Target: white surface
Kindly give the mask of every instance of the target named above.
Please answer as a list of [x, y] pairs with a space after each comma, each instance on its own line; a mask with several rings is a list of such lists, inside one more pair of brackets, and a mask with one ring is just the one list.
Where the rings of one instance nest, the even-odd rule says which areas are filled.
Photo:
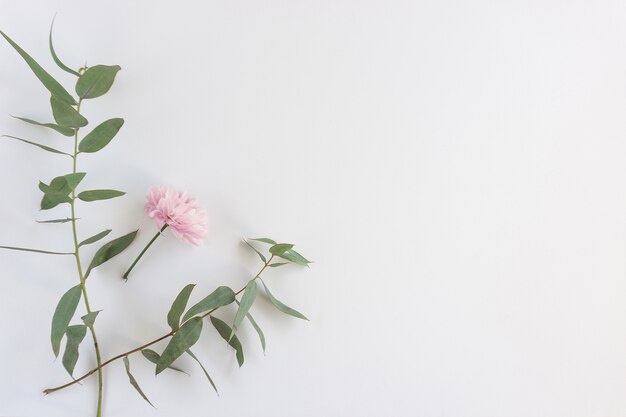
[[[626, 24], [626, 3], [619, 1], [319, 1], [103, 2], [3, 0], [0, 26], [68, 86], [73, 77], [56, 70], [47, 52], [47, 28], [56, 11], [56, 49], [67, 64], [119, 64], [124, 68], [109, 96], [84, 105], [84, 114], [94, 122], [118, 115], [127, 119], [122, 132], [103, 153], [81, 157], [80, 167], [89, 172], [84, 186], [121, 188], [130, 192], [124, 199], [78, 207], [82, 238], [111, 226], [116, 236], [140, 225], [142, 233], [133, 249], [96, 271], [88, 284], [94, 308], [103, 309], [97, 324], [105, 358], [166, 332], [165, 314], [181, 286], [197, 281], [197, 297], [224, 283], [239, 288], [257, 267], [255, 258], [239, 245], [239, 237], [265, 235], [297, 243], [301, 252], [317, 261], [310, 270], [292, 268], [267, 274], [276, 295], [311, 317], [310, 324], [283, 316], [263, 301], [253, 309], [269, 340], [268, 354], [264, 358], [252, 328], [242, 330], [248, 362], [239, 370], [231, 353], [209, 329], [195, 350], [210, 369], [222, 392], [217, 399], [192, 361], [179, 363], [193, 372], [191, 378], [165, 373], [156, 378], [141, 358], [132, 357], [133, 372], [158, 409], [152, 412], [127, 382], [121, 362], [106, 369], [106, 417], [154, 416], [521, 416], [626, 416]], [[96, 380], [43, 399], [41, 389], [68, 380], [59, 362], [54, 363], [49, 345], [49, 320], [59, 296], [77, 281], [71, 259], [0, 252], [0, 416], [92, 416]], [[70, 162], [15, 143], [0, 142], [0, 243], [63, 249], [70, 244], [69, 227], [34, 224], [33, 219], [68, 213], [37, 213], [37, 181], [68, 172]], [[140, 211], [147, 187], [163, 183], [175, 185], [195, 194], [211, 213], [212, 233], [203, 248], [190, 248], [170, 238], [160, 242], [126, 285], [118, 276], [155, 229]], [[13, 50], [0, 45], [0, 112], [49, 119], [48, 95]], [[69, 141], [6, 117], [0, 118], [0, 131], [67, 147]], [[84, 345], [77, 374], [94, 362], [89, 345]]]

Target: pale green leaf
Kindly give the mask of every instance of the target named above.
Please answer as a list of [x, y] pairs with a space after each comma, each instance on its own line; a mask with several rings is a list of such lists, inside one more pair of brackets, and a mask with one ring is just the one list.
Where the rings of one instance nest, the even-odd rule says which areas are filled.
[[98, 311], [93, 311], [81, 317], [82, 322], [88, 327], [92, 327], [93, 326], [98, 315], [101, 310], [96, 310]]
[[180, 326], [180, 319], [187, 305], [191, 293], [195, 286], [195, 284], [189, 284], [183, 288], [175, 299], [168, 313], [167, 317], [167, 321], [173, 331], [177, 331]]
[[107, 93], [113, 84], [116, 74], [122, 68], [117, 65], [111, 66], [101, 65], [97, 65], [87, 69], [80, 77], [76, 85], [76, 91], [80, 98], [85, 99], [95, 98], [103, 95]]
[[[151, 362], [156, 365], [160, 359], [160, 355], [156, 352], [150, 349], [144, 349], [141, 351], [144, 357]], [[169, 365], [168, 369], [169, 369], [189, 375], [188, 373], [178, 368]]]
[[63, 127], [56, 124], [50, 123], [42, 123], [29, 119], [21, 117], [15, 116], [11, 116], [13, 117], [27, 123], [52, 129], [65, 136], [69, 137], [74, 136], [75, 130], [71, 128]]
[[86, 239], [79, 244], [79, 247], [97, 242], [98, 241], [105, 237], [112, 231], [111, 229], [107, 229], [87, 239]]
[[85, 127], [88, 123], [87, 119], [82, 116], [79, 112], [70, 105], [53, 95], [50, 99], [50, 103], [55, 121], [62, 127], [75, 128]]
[[62, 364], [71, 377], [79, 357], [79, 346], [86, 334], [87, 328], [85, 325], [74, 325], [68, 327], [66, 331], [67, 340], [64, 354], [62, 360]]
[[209, 316], [213, 325], [224, 340], [226, 340], [229, 345], [234, 348], [236, 352], [236, 356], [239, 367], [243, 366], [244, 360], [244, 354], [242, 345], [240, 341], [236, 335], [231, 338], [230, 336], [232, 332], [230, 326], [223, 321], [213, 316]]
[[194, 359], [199, 365], [202, 369], [205, 375], [209, 381], [213, 388], [219, 397], [219, 393], [217, 388], [215, 384], [207, 371], [203, 365], [193, 352], [189, 349], [185, 352]]
[[118, 197], [125, 195], [126, 193], [121, 191], [106, 189], [101, 190], [89, 190], [81, 192], [76, 196], [81, 200], [87, 202], [91, 202], [95, 201], [112, 199]]
[[77, 285], [66, 292], [61, 298], [56, 308], [52, 318], [51, 339], [52, 347], [55, 357], [59, 354], [61, 340], [66, 331], [71, 320], [74, 315], [82, 294], [81, 286]]
[[95, 128], [83, 138], [79, 145], [79, 151], [86, 153], [93, 153], [98, 151], [105, 147], [116, 135], [123, 125], [124, 124], [124, 120], [120, 118], [113, 118], [102, 123]]
[[291, 244], [282, 243], [280, 244], [276, 244], [271, 247], [270, 247], [269, 251], [274, 255], [280, 256], [281, 255], [286, 251], [292, 248], [295, 245]]
[[199, 316], [184, 323], [177, 332], [176, 332], [163, 352], [156, 366], [156, 374], [158, 374], [168, 367], [179, 357], [195, 344], [198, 340], [201, 334], [203, 321]]
[[74, 253], [72, 252], [58, 252], [41, 250], [17, 247], [4, 246], [0, 246], [0, 249], [19, 251], [30, 252], [45, 254], [56, 255], [74, 255]]
[[278, 267], [289, 264], [289, 262], [276, 262], [278, 263], [274, 263], [267, 265], [270, 267]]
[[309, 261], [300, 254], [294, 250], [290, 249], [278, 255], [280, 257], [296, 264], [306, 266], [311, 262]]
[[65, 89], [65, 88], [48, 73], [27, 53], [3, 32], [1, 30], [0, 33], [7, 41], [21, 56], [36, 76], [48, 90], [52, 95], [69, 104], [73, 105], [77, 104], [75, 100]]
[[97, 251], [88, 268], [84, 277], [87, 278], [92, 270], [116, 256], [126, 249], [134, 240], [138, 231], [135, 231], [113, 240], [105, 244]]
[[182, 320], [184, 322], [196, 315], [206, 312], [215, 308], [227, 305], [235, 301], [235, 294], [233, 290], [228, 287], [220, 286], [216, 290], [193, 306], [187, 311]]
[[13, 136], [7, 135], [3, 135], [0, 137], [3, 137], [13, 139], [28, 144], [35, 146], [41, 149], [52, 153], [65, 155], [68, 156], [73, 157], [72, 155], [58, 150], [41, 144], [24, 139]]
[[254, 238], [249, 240], [252, 240], [257, 241], [273, 245], [277, 244], [278, 243], [273, 240], [268, 238]]
[[78, 77], [81, 75], [76, 71], [72, 69], [67, 66], [60, 60], [55, 51], [53, 44], [52, 33], [53, 33], [54, 19], [53, 20], [50, 28], [49, 41], [49, 48], [54, 61], [61, 69], [69, 73]]
[[287, 306], [273, 296], [263, 280], [261, 279], [267, 295], [273, 305], [279, 310], [284, 313], [292, 316], [298, 318], [305, 320], [309, 320], [303, 314], [297, 311], [292, 308]]
[[[250, 322], [257, 333], [259, 337], [263, 350], [264, 354], [266, 350], [266, 341], [265, 336], [262, 330], [253, 317], [249, 312], [246, 316]], [[239, 304], [238, 300], [236, 302]]]
[[146, 402], [148, 402], [154, 409], [154, 406], [147, 397], [142, 390], [138, 384], [136, 380], [130, 371], [130, 365], [129, 361], [128, 356], [124, 356], [123, 360], [128, 378], [130, 383], [136, 390]]
[[244, 240], [245, 243], [256, 252], [259, 257], [264, 263], [268, 261], [267, 260], [266, 257], [251, 244], [248, 241]]
[[232, 328], [232, 332], [229, 338], [232, 338], [238, 330], [243, 320], [248, 313], [256, 298], [257, 292], [257, 285], [255, 280], [250, 280], [247, 285], [244, 292], [240, 302], [238, 302], [239, 306], [236, 314]]
[[64, 218], [66, 219], [61, 219], [45, 220], [41, 221], [37, 220], [36, 222], [42, 224], [59, 224], [71, 222], [73, 220], [70, 218]]

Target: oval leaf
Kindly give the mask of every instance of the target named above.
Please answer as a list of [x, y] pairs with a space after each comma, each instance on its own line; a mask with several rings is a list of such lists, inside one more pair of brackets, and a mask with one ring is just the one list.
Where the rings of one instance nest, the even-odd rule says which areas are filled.
[[279, 310], [284, 313], [304, 320], [309, 320], [303, 314], [287, 306], [275, 298], [269, 290], [264, 281], [261, 279], [267, 295], [273, 305]]
[[87, 278], [92, 270], [116, 256], [126, 249], [134, 240], [138, 231], [135, 231], [109, 242], [104, 245], [97, 251], [88, 268], [84, 277]]
[[72, 376], [76, 364], [79, 357], [79, 346], [86, 334], [87, 328], [85, 325], [74, 325], [68, 327], [66, 332], [67, 340], [64, 354], [62, 359], [62, 363], [67, 372]]
[[230, 338], [232, 338], [237, 331], [241, 323], [248, 313], [255, 300], [257, 293], [257, 285], [255, 280], [251, 280], [246, 286], [245, 290], [238, 308], [234, 321]]
[[244, 362], [244, 357], [243, 348], [239, 340], [236, 335], [231, 338], [230, 337], [232, 330], [225, 322], [215, 317], [210, 316], [211, 321], [213, 325], [216, 329], [222, 338], [227, 341], [230, 346], [234, 348], [236, 352], [236, 357], [240, 368]]
[[42, 123], [29, 119], [16, 116], [11, 116], [20, 120], [30, 124], [45, 127], [50, 128], [65, 136], [70, 137], [75, 134], [75, 130], [70, 128], [62, 127], [58, 125], [51, 123]]
[[167, 316], [167, 321], [173, 331], [177, 331], [180, 326], [180, 319], [187, 305], [188, 300], [196, 284], [189, 284], [183, 288], [174, 301]]
[[52, 95], [50, 101], [54, 119], [61, 127], [78, 128], [86, 126], [88, 123], [87, 119], [80, 115], [77, 110], [65, 102]]
[[291, 244], [282, 243], [280, 244], [276, 244], [272, 246], [269, 250], [271, 254], [279, 256], [283, 254], [286, 251], [292, 248], [295, 245]]
[[233, 290], [228, 287], [220, 286], [216, 290], [189, 309], [184, 316], [182, 321], [184, 322], [195, 315], [200, 314], [215, 308], [227, 305], [235, 301], [235, 294]]
[[127, 375], [129, 379], [130, 384], [132, 385], [145, 401], [149, 403], [153, 408], [154, 406], [147, 397], [141, 389], [133, 375], [131, 374], [130, 369], [130, 365], [129, 360], [127, 356], [126, 355], [123, 359]]
[[64, 87], [49, 74], [28, 54], [23, 49], [7, 36], [4, 32], [0, 31], [0, 33], [7, 41], [21, 56], [36, 76], [50, 92], [54, 96], [67, 103], [73, 105], [77, 103], [72, 96], [64, 89]]
[[76, 85], [76, 92], [81, 99], [89, 99], [101, 96], [108, 92], [114, 81], [117, 72], [121, 70], [121, 67], [117, 65], [111, 66], [101, 65], [97, 65], [87, 69], [80, 77]]
[[156, 366], [156, 373], [157, 375], [168, 367], [179, 357], [195, 344], [199, 339], [202, 329], [202, 318], [196, 317], [184, 323], [172, 338], [162, 354]]
[[79, 247], [97, 242], [98, 241], [105, 237], [112, 231], [111, 229], [107, 229], [107, 230], [101, 232], [83, 241], [79, 244]]
[[81, 286], [77, 285], [66, 292], [61, 298], [57, 306], [53, 315], [51, 333], [51, 339], [52, 347], [55, 357], [57, 357], [59, 353], [61, 340], [66, 331], [71, 320], [74, 315], [82, 294]]
[[103, 190], [90, 190], [79, 193], [77, 196], [80, 200], [87, 202], [91, 202], [95, 201], [112, 199], [118, 197], [125, 195], [126, 193], [121, 191], [105, 189]]
[[79, 145], [79, 151], [86, 153], [93, 153], [98, 151], [105, 147], [116, 135], [123, 125], [124, 124], [124, 120], [120, 118], [115, 118], [106, 121], [97, 126], [97, 127], [83, 138]]

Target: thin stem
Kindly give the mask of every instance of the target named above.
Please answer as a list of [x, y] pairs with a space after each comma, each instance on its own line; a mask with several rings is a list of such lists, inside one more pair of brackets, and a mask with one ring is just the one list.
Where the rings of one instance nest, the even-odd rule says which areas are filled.
[[[46, 389], [42, 392], [46, 395], [66, 388], [80, 382], [96, 372], [100, 371], [104, 367], [116, 361], [134, 353], [136, 353], [161, 341], [172, 336], [177, 332], [172, 331], [143, 345], [118, 355], [104, 362], [80, 377], [63, 385], [56, 387]], [[252, 280], [257, 280], [268, 266], [274, 257], [273, 254], [264, 264], [262, 267]], [[219, 309], [221, 307], [217, 307], [199, 317], [205, 318]], [[246, 286], [244, 286], [234, 294], [238, 295], [245, 290]]]
[[[74, 189], [71, 193], [71, 215], [72, 231], [75, 251], [74, 252], [83, 297], [86, 310], [89, 315], [92, 311], [90, 306], [86, 288], [85, 279], [80, 258], [80, 253], [78, 237], [76, 225], [76, 214], [75, 206], [76, 194]], [[101, 364], [101, 355], [96, 333], [93, 324], [88, 327], [92, 336], [96, 355], [98, 378], [98, 384], [97, 417], [101, 417], [102, 413], [103, 385], [103, 374]], [[75, 132], [74, 139], [73, 168], [73, 174], [76, 174], [77, 170], [78, 140], [78, 127]], [[79, 99], [76, 111], [80, 112], [80, 107], [83, 99]]]
[[130, 273], [134, 268], [139, 261], [151, 246], [157, 239], [165, 230], [168, 226], [166, 223], [160, 230], [150, 241], [147, 245], [141, 252], [129, 268], [123, 275], [123, 279], [128, 280], [128, 277]]

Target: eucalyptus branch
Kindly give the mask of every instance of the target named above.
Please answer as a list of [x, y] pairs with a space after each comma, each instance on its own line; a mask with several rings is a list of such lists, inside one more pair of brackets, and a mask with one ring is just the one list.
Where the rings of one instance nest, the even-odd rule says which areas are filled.
[[[163, 340], [173, 336], [176, 332], [174, 330], [166, 334], [138, 347], [125, 352], [111, 358], [86, 373], [80, 377], [75, 379], [74, 380], [63, 385], [46, 389], [42, 392], [46, 395], [69, 387], [82, 381], [100, 370], [106, 366], [118, 360], [143, 350]], [[270, 264], [274, 257], [273, 254], [269, 259], [265, 261], [262, 267], [251, 281], [257, 280]], [[198, 317], [206, 318], [221, 308], [222, 307], [217, 307]], [[246, 289], [246, 285], [234, 293], [237, 295], [241, 294]]]

